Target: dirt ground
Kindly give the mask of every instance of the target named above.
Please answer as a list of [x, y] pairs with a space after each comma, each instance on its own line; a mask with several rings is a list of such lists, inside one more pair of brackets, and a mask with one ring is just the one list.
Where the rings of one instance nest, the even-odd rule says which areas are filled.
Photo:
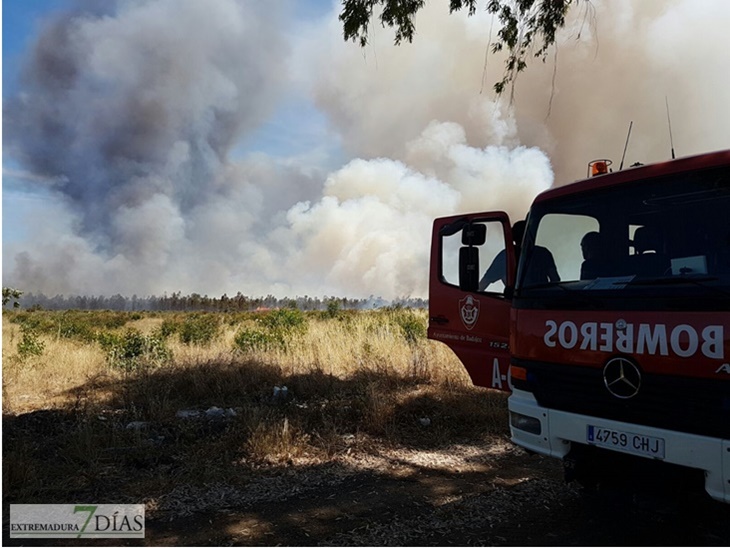
[[[578, 487], [564, 484], [559, 461], [530, 455], [501, 438], [479, 444], [456, 445], [438, 450], [368, 446], [368, 451], [355, 450], [325, 464], [298, 463], [280, 468], [262, 470], [260, 476], [241, 489], [222, 484], [196, 488], [181, 486], [148, 506], [145, 541], [122, 541], [124, 545], [199, 546], [211, 545], [384, 546], [504, 545], [509, 546], [598, 546], [602, 545], [721, 546], [730, 545], [730, 507], [702, 499], [680, 508], [660, 508], [640, 504], [618, 496], [587, 497]], [[86, 540], [66, 544], [91, 545], [103, 543]], [[4, 545], [20, 544], [9, 540], [4, 530]], [[41, 545], [32, 540], [24, 540], [23, 545]], [[359, 441], [352, 439], [354, 450]]]
[[210, 500], [210, 507], [195, 515], [175, 517], [174, 504], [163, 505], [161, 514], [171, 515], [148, 521], [148, 543], [163, 545], [250, 545], [409, 546], [532, 545], [536, 546], [673, 545], [727, 546], [730, 542], [730, 508], [708, 500], [693, 501], [692, 508], [659, 508], [611, 495], [589, 498], [577, 487], [564, 484], [560, 462], [528, 454], [503, 439], [483, 446], [456, 446], [440, 451], [382, 449], [374, 454], [353, 456], [321, 469], [262, 478], [260, 488], [251, 493], [188, 493], [188, 503], [199, 498]]

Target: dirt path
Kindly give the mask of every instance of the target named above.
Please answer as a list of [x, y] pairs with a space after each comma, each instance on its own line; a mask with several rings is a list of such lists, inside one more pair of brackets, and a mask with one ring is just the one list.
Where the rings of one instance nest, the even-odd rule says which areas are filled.
[[662, 513], [616, 498], [587, 499], [576, 488], [564, 484], [559, 462], [530, 455], [502, 441], [480, 447], [472, 445], [435, 451], [380, 449], [365, 455], [347, 456], [325, 466], [299, 467], [273, 475], [268, 475], [241, 491], [216, 485], [205, 491], [178, 491], [161, 501], [157, 516], [147, 521], [148, 545], [340, 545], [344, 546], [511, 545], [730, 545], [730, 508], [708, 501], [698, 503], [690, 512], [677, 510]]
[[[147, 499], [147, 538], [120, 543], [127, 546], [274, 546], [441, 546], [450, 545], [563, 546], [640, 545], [655, 546], [730, 546], [730, 506], [703, 499], [686, 501], [682, 507], [649, 508], [619, 495], [588, 497], [575, 486], [564, 484], [560, 462], [530, 454], [511, 444], [504, 436], [471, 438], [461, 444], [431, 447], [423, 444], [398, 445], [362, 434], [343, 436], [343, 445], [330, 460], [300, 458], [279, 463], [250, 463], [227, 467], [226, 474], [212, 474], [215, 483], [184, 483], [158, 490], [162, 495]], [[130, 474], [164, 475], [175, 478], [175, 459], [130, 461], [140, 468], [128, 468]], [[65, 423], [54, 413], [23, 418], [33, 423], [38, 439], [50, 435]], [[104, 494], [117, 499], [124, 486], [107, 481], [95, 486], [96, 491], [71, 494], [75, 500], [103, 500]], [[44, 546], [49, 542], [42, 539], [8, 539], [6, 503], [3, 545]], [[88, 539], [77, 541], [54, 541], [52, 545], [116, 545], [120, 542]]]

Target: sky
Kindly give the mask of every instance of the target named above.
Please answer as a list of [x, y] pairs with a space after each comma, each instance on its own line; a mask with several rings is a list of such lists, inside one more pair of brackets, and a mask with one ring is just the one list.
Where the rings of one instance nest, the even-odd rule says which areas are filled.
[[730, 108], [726, 100], [730, 82], [730, 40], [723, 26], [730, 18], [730, 4], [722, 0], [597, 0], [576, 3], [545, 62], [534, 60], [517, 80], [514, 98], [495, 96], [490, 87], [501, 78], [504, 58], [486, 54], [496, 25], [482, 5], [474, 16], [448, 14], [448, 1], [432, 0], [417, 17], [414, 43], [393, 46], [393, 31], [376, 25], [366, 48], [343, 41], [338, 2], [278, 0], [268, 2], [177, 0], [30, 0], [3, 3], [3, 285], [46, 294], [152, 295], [167, 292], [292, 296], [426, 297], [432, 219], [464, 212], [503, 210], [514, 220], [523, 218], [537, 193], [584, 177], [589, 160], [607, 157], [619, 164], [630, 122], [634, 122], [625, 164], [668, 160], [671, 152], [665, 105], [670, 106], [673, 143], [679, 157], [730, 147]]

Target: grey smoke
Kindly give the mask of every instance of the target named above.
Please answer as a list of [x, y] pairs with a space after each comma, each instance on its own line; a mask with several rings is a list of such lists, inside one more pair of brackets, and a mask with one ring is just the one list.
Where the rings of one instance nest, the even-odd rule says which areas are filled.
[[[4, 283], [47, 293], [160, 293], [167, 291], [290, 295], [424, 296], [427, 285], [430, 228], [433, 217], [466, 211], [503, 209], [514, 219], [522, 217], [538, 191], [582, 177], [588, 160], [605, 155], [619, 160], [629, 120], [635, 120], [628, 162], [668, 159], [664, 96], [669, 95], [676, 148], [684, 155], [728, 146], [726, 35], [723, 28], [730, 6], [723, 2], [594, 1], [598, 25], [586, 25], [577, 11], [558, 41], [558, 64], [553, 88], [553, 64], [536, 62], [519, 78], [515, 104], [493, 97], [488, 88], [501, 74], [499, 58], [490, 58], [484, 87], [482, 81], [490, 19], [482, 9], [475, 17], [449, 16], [447, 4], [429, 3], [419, 18], [415, 43], [393, 48], [391, 32], [377, 28], [368, 49], [342, 42], [337, 3], [323, 19], [295, 25], [280, 2], [169, 0], [124, 0], [59, 16], [45, 24], [28, 55], [21, 93], [4, 104], [5, 151], [22, 164], [57, 200], [46, 206], [26, 249], [5, 249]], [[321, 137], [340, 144], [348, 157], [335, 168], [319, 142], [304, 143], [308, 154], [287, 158], [233, 151], [265, 121], [286, 94], [307, 94], [327, 118], [330, 127]], [[697, 40], [698, 27], [707, 40]]]
[[126, 1], [118, 1], [109, 13], [91, 14], [87, 12], [64, 14], [47, 23], [33, 47], [24, 75], [24, 93], [5, 106], [5, 129], [10, 146], [29, 168], [48, 177], [64, 177], [58, 189], [81, 220], [83, 234], [92, 235], [109, 253], [120, 247], [125, 256], [149, 256], [155, 243], [144, 242], [130, 230], [148, 232], [163, 249], [166, 241], [182, 236], [185, 228], [174, 221], [164, 228], [154, 210], [159, 208], [160, 216], [184, 215], [213, 195], [226, 193], [218, 176], [231, 147], [242, 134], [258, 126], [273, 107], [280, 88], [281, 72], [271, 68], [283, 65], [287, 52], [280, 28], [280, 6], [270, 2], [265, 6], [228, 0], [205, 3], [193, 0]]

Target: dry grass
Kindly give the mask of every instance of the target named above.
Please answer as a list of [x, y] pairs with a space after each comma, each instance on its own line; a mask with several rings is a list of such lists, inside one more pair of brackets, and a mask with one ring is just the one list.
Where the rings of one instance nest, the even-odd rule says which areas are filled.
[[[439, 446], [471, 438], [504, 433], [506, 426], [504, 397], [473, 387], [457, 358], [446, 347], [407, 330], [426, 323], [426, 311], [372, 312], [307, 315], [306, 330], [293, 333], [284, 345], [244, 353], [234, 345], [237, 331], [262, 326], [253, 314], [224, 317], [217, 337], [205, 345], [183, 344], [174, 332], [165, 340], [173, 359], [160, 366], [122, 369], [107, 361], [103, 348], [86, 335], [63, 337], [60, 329], [39, 327], [35, 335], [46, 345], [41, 356], [22, 357], [17, 353], [21, 332], [12, 315], [3, 315], [3, 354], [4, 490], [6, 502], [60, 501], [103, 493], [117, 500], [135, 500], [163, 493], [180, 483], [246, 482], [247, 472], [259, 466], [291, 465], [300, 462], [323, 462], [352, 447], [352, 442]], [[119, 335], [131, 328], [153, 337], [163, 325], [185, 322], [185, 314], [138, 317], [106, 331]], [[273, 399], [274, 386], [287, 386], [288, 399]], [[55, 316], [44, 312], [47, 325], [54, 326]], [[179, 418], [180, 410], [198, 417]], [[422, 417], [431, 421], [427, 428], [421, 422]]]
[[20, 327], [16, 324], [12, 324], [3, 317], [2, 361], [3, 365], [3, 414], [17, 414], [41, 409], [64, 408], [70, 404], [68, 390], [98, 375], [110, 373], [105, 363], [104, 355], [98, 346], [47, 335], [37, 337], [43, 342], [45, 348], [42, 356], [32, 356], [23, 360], [18, 356], [17, 345], [21, 338]]

